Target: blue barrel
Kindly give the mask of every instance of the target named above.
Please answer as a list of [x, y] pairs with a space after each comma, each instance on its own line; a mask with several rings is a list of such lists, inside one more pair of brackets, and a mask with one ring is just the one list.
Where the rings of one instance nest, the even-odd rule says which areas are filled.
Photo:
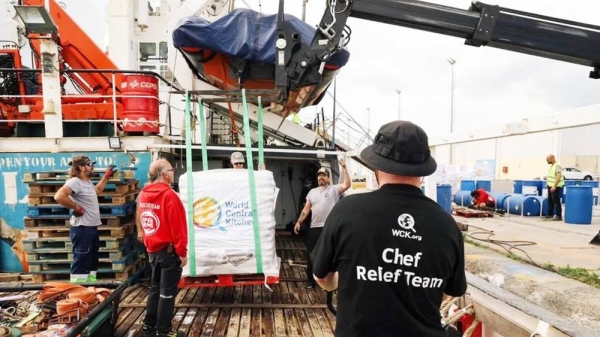
[[472, 191], [476, 189], [476, 181], [474, 180], [462, 180], [460, 186], [460, 191]]
[[504, 202], [504, 206], [507, 211], [511, 214], [527, 216], [540, 216], [540, 202], [537, 198], [537, 196], [533, 196], [518, 194], [514, 194], [506, 198]]
[[454, 202], [459, 206], [468, 206], [472, 204], [472, 199], [471, 194], [470, 196], [471, 191], [458, 191], [454, 196]]
[[539, 196], [534, 196], [542, 205], [542, 216], [547, 216], [548, 214], [548, 199], [547, 197]]
[[574, 224], [591, 224], [592, 219], [593, 199], [593, 195], [592, 186], [579, 186], [573, 185], [568, 188], [569, 197], [566, 201], [565, 206], [565, 218], [564, 216], [565, 223]]
[[598, 194], [599, 182], [597, 181], [583, 181], [580, 183], [584, 186], [590, 186], [592, 187], [593, 195], [594, 205], [598, 205]]
[[524, 180], [522, 183], [522, 189], [521, 194], [532, 195], [541, 195], [540, 181], [538, 180]]
[[476, 183], [476, 189], [478, 189], [482, 188], [486, 191], [490, 192], [491, 190], [492, 185], [491, 184], [491, 180], [477, 180]]
[[544, 190], [546, 187], [546, 181], [544, 180], [536, 180], [538, 183], [538, 194], [540, 197], [544, 195]]
[[513, 193], [517, 194], [521, 194], [522, 193], [522, 189], [523, 181], [521, 180], [514, 180], [513, 183]]
[[437, 203], [449, 214], [451, 214], [452, 210], [452, 186], [448, 184], [442, 184], [437, 186]]
[[565, 183], [563, 187], [561, 192], [562, 194], [562, 202], [566, 204], [567, 195], [568, 189], [568, 187], [573, 186], [581, 185], [581, 181], [577, 180], [565, 180]]
[[492, 195], [496, 201], [496, 205], [495, 208], [505, 210], [504, 203], [505, 201], [510, 195], [504, 193], [492, 192], [489, 194]]

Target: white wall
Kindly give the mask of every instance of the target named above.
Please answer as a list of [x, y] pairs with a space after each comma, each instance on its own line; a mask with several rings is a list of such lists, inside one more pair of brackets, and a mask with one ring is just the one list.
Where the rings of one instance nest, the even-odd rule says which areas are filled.
[[[496, 160], [496, 179], [531, 179], [544, 177], [547, 173], [548, 166], [544, 158], [549, 154], [555, 154], [561, 166], [573, 166], [596, 174], [600, 172], [600, 125], [590, 125], [588, 126], [492, 139], [456, 144], [454, 145], [453, 156], [455, 166], [472, 165], [479, 160]], [[435, 156], [438, 163], [448, 165], [450, 161], [449, 145], [435, 146]], [[502, 172], [504, 166], [509, 170], [506, 174]]]
[[589, 156], [596, 156], [600, 155], [600, 125], [592, 125], [588, 126], [563, 130], [561, 140], [561, 153], [564, 155]]
[[[531, 179], [545, 176], [547, 174], [548, 166], [545, 159], [548, 154], [553, 153], [559, 157], [555, 149], [560, 135], [556, 130], [551, 132], [546, 132], [501, 138], [497, 140], [498, 144], [496, 160], [497, 169], [496, 174], [497, 179]], [[506, 174], [502, 172], [503, 167], [507, 167], [508, 171]]]
[[471, 142], [469, 143], [455, 144], [453, 149], [453, 153], [454, 165], [469, 165], [473, 163], [478, 160], [490, 159], [494, 159], [496, 150], [495, 149], [495, 140], [483, 140], [481, 141]]

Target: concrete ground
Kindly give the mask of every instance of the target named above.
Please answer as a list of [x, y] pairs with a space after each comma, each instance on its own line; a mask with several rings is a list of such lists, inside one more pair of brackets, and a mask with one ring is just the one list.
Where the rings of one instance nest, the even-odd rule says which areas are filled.
[[478, 247], [467, 242], [465, 246], [466, 270], [495, 285], [580, 325], [585, 326], [595, 331], [600, 331], [600, 289], [529, 264], [508, 258], [506, 249], [527, 261], [531, 260], [540, 265], [548, 263], [558, 267], [584, 268], [593, 273], [600, 274], [600, 246], [590, 245], [590, 240], [600, 231], [600, 218], [593, 218], [593, 225], [570, 225], [563, 222], [543, 221], [538, 218], [511, 215], [507, 217], [483, 218], [467, 218], [455, 216], [457, 222], [468, 224], [467, 239], [477, 242], [486, 247]]
[[493, 249], [506, 252], [502, 247], [509, 249], [513, 253], [525, 259], [531, 258], [534, 262], [539, 264], [550, 263], [556, 266], [569, 266], [573, 268], [583, 268], [594, 271], [600, 271], [600, 246], [588, 244], [600, 232], [600, 217], [593, 217], [592, 225], [573, 225], [560, 221], [545, 221], [537, 217], [524, 217], [513, 215], [505, 215], [504, 217], [484, 218], [467, 218], [455, 216], [456, 221], [470, 225], [468, 235], [473, 240], [489, 246]]

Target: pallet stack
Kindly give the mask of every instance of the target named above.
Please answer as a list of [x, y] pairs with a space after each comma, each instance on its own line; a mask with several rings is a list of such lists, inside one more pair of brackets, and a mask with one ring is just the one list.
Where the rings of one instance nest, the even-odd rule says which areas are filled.
[[[27, 237], [23, 242], [29, 268], [35, 284], [53, 280], [69, 280], [70, 268], [73, 261], [72, 244], [69, 235], [71, 212], [55, 202], [54, 195], [64, 184], [68, 178], [66, 172], [46, 171], [45, 172], [25, 173], [23, 181], [29, 185], [29, 204], [24, 222]], [[100, 257], [97, 280], [126, 280], [138, 271], [145, 263], [140, 257], [135, 222], [135, 200], [139, 192], [139, 181], [135, 180], [134, 171], [118, 171], [108, 182], [103, 192], [98, 196], [102, 224], [99, 228], [100, 240]], [[91, 178], [95, 185], [99, 178]]]

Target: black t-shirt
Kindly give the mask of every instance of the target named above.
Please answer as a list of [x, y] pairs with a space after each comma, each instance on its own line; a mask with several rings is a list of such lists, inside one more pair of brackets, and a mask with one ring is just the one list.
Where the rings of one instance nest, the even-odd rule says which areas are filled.
[[441, 324], [440, 309], [443, 293], [456, 297], [464, 294], [467, 287], [464, 269], [464, 245], [462, 235], [453, 218], [435, 202], [423, 194], [421, 190], [413, 186], [388, 184], [371, 193], [351, 195], [338, 202], [328, 217], [319, 241], [312, 253], [313, 271], [317, 277], [323, 278], [330, 272], [339, 271], [336, 336], [360, 336], [445, 337], [446, 333]]

